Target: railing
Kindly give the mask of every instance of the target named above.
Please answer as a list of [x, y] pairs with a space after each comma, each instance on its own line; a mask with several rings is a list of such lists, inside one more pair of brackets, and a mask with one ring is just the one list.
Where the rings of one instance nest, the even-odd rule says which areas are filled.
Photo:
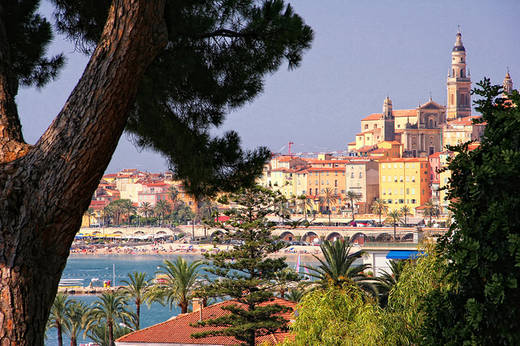
[[365, 242], [364, 244], [360, 244], [361, 247], [382, 248], [390, 248], [394, 247], [405, 248], [412, 248], [416, 249], [418, 245], [417, 243], [407, 242]]

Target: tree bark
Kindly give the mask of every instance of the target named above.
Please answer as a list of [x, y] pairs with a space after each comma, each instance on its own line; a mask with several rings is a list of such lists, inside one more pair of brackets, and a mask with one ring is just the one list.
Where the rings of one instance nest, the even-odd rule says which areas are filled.
[[139, 81], [147, 67], [167, 42], [167, 33], [164, 18], [165, 0], [114, 0], [100, 41], [82, 77], [59, 114], [37, 143], [22, 156], [0, 166], [0, 345], [43, 345], [46, 322], [74, 236], [80, 227], [82, 214], [87, 210], [92, 195], [109, 162], [124, 128], [129, 111], [135, 98]]

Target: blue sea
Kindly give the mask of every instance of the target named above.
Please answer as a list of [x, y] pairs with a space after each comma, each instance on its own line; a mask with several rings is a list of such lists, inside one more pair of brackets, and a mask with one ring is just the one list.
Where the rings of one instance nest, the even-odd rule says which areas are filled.
[[[122, 280], [129, 278], [127, 274], [135, 271], [147, 273], [149, 279], [154, 278], [159, 266], [166, 260], [172, 261], [178, 256], [174, 255], [103, 255], [101, 256], [73, 256], [69, 257], [66, 267], [62, 276], [63, 279], [83, 279], [83, 285], [87, 286], [93, 278], [99, 280], [94, 282], [94, 286], [101, 286], [104, 280], [114, 280], [114, 270], [115, 272], [115, 285], [120, 285]], [[171, 310], [168, 306], [163, 306], [158, 303], [154, 303], [149, 308], [146, 304], [141, 307], [141, 328], [147, 327], [164, 321], [176, 315], [181, 311], [174, 305]], [[49, 329], [47, 333], [47, 338], [44, 345], [53, 346], [58, 345], [56, 329]], [[76, 295], [70, 297], [89, 304], [93, 303], [98, 297], [92, 295], [86, 296], [80, 296]], [[201, 256], [189, 255], [182, 256], [189, 262], [202, 258]], [[90, 340], [84, 339], [81, 334], [77, 344], [92, 342]], [[64, 345], [70, 344], [70, 340], [64, 335]], [[294, 268], [295, 262], [288, 262], [288, 264]]]

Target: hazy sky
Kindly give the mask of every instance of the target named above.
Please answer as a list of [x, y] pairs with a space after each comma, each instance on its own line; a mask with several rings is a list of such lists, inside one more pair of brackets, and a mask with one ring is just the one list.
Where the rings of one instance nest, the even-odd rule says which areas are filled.
[[[520, 84], [520, 0], [444, 0], [434, 1], [402, 0], [396, 1], [296, 0], [291, 2], [296, 10], [315, 31], [315, 38], [311, 50], [305, 55], [300, 68], [289, 72], [285, 65], [275, 75], [267, 76], [264, 92], [251, 103], [229, 115], [223, 130], [233, 129], [239, 131], [246, 149], [264, 145], [276, 152], [286, 152], [288, 141], [294, 142], [293, 152], [322, 152], [346, 149], [347, 143], [355, 139], [355, 134], [360, 131], [360, 119], [371, 113], [381, 112], [383, 100], [388, 94], [392, 100], [394, 109], [414, 108], [419, 104], [427, 101], [431, 93], [433, 100], [446, 105], [446, 78], [450, 64], [450, 55], [458, 25], [460, 25], [473, 85], [487, 75], [495, 83], [501, 84], [508, 66], [516, 89]], [[66, 52], [68, 65], [62, 70], [59, 79], [41, 90], [23, 89], [17, 97], [25, 139], [30, 143], [36, 142], [63, 105], [86, 65], [87, 58], [73, 51], [73, 46], [62, 38], [57, 36], [50, 52]], [[139, 152], [124, 134], [106, 172], [114, 172], [124, 168], [135, 168], [148, 171], [166, 170], [166, 162], [160, 155], [149, 152]], [[42, 12], [49, 13], [49, 5], [43, 2]]]

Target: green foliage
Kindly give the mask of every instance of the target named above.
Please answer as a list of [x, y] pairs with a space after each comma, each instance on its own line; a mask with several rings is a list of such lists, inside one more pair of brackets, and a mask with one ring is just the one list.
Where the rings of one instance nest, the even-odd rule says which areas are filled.
[[140, 308], [143, 303], [150, 305], [153, 300], [152, 289], [151, 283], [146, 279], [146, 273], [136, 272], [128, 273], [128, 279], [122, 280], [122, 284], [126, 285], [122, 289], [122, 294], [127, 298], [134, 301], [136, 306], [136, 310], [135, 329], [140, 329]]
[[453, 213], [453, 221], [449, 233], [442, 241], [443, 248], [450, 263], [448, 268], [454, 291], [433, 293], [429, 307], [428, 341], [433, 344], [457, 344], [468, 343], [481, 345], [496, 344], [520, 344], [520, 291], [519, 287], [520, 273], [520, 186], [518, 179], [520, 168], [520, 109], [520, 94], [515, 90], [507, 102], [499, 96], [501, 87], [492, 85], [486, 78], [473, 92], [483, 98], [476, 102], [478, 111], [482, 114], [482, 121], [487, 123], [480, 148], [469, 151], [466, 144], [452, 148], [457, 154], [451, 161], [448, 167], [452, 174], [449, 183], [448, 198], [453, 201], [450, 209]]
[[[183, 179], [189, 192], [198, 197], [209, 195], [221, 190], [229, 191], [243, 185], [252, 185], [255, 179], [262, 171], [263, 164], [269, 157], [269, 151], [265, 148], [244, 152], [240, 147], [240, 140], [236, 132], [228, 132], [217, 138], [212, 137], [211, 130], [223, 123], [226, 113], [250, 101], [263, 90], [263, 76], [274, 72], [286, 61], [290, 69], [300, 64], [303, 53], [309, 48], [313, 35], [312, 31], [292, 9], [281, 0], [240, 0], [222, 1], [182, 0], [167, 2], [165, 14], [169, 39], [166, 47], [148, 69], [138, 92], [136, 104], [127, 123], [127, 131], [135, 135], [135, 142], [140, 146], [155, 149], [166, 156], [178, 178]], [[57, 7], [58, 29], [77, 42], [80, 49], [89, 52], [98, 41], [108, 12], [108, 1], [76, 0], [53, 0]]]
[[51, 24], [44, 18], [36, 12], [39, 6], [40, 0], [24, 0], [22, 1], [10, 1], [2, 2], [2, 8], [0, 14], [2, 18], [2, 30], [5, 30], [5, 39], [9, 46], [9, 53], [7, 57], [1, 52], [2, 60], [0, 64], [8, 63], [11, 91], [16, 96], [19, 85], [26, 86], [33, 86], [42, 87], [49, 81], [55, 78], [60, 68], [63, 66], [64, 58], [61, 54], [51, 57], [46, 57], [46, 49], [52, 38]]
[[331, 286], [313, 290], [304, 296], [298, 308], [298, 315], [295, 322], [291, 327], [296, 336], [294, 345], [383, 345], [387, 344], [383, 325], [383, 312], [371, 298], [353, 284], [345, 283], [342, 287]]
[[403, 343], [421, 343], [423, 339], [424, 325], [427, 316], [426, 307], [431, 294], [435, 291], [447, 292], [451, 287], [446, 278], [446, 271], [447, 261], [434, 246], [428, 246], [425, 251], [425, 255], [419, 257], [414, 261], [407, 261], [403, 268], [399, 268], [401, 274], [395, 277], [397, 282], [396, 282], [390, 290], [386, 311], [388, 324], [386, 325], [388, 335], [392, 335]]
[[362, 252], [358, 252], [350, 254], [351, 245], [347, 241], [339, 240], [332, 242], [325, 240], [320, 246], [324, 260], [317, 256], [313, 255], [320, 264], [318, 267], [308, 267], [311, 276], [319, 279], [322, 286], [326, 286], [331, 285], [339, 287], [343, 286], [345, 283], [354, 282], [368, 291], [373, 291], [372, 286], [363, 272], [370, 267], [368, 264], [354, 265], [354, 262], [362, 256]]
[[388, 208], [382, 199], [377, 199], [372, 203], [371, 208], [372, 212], [378, 215], [379, 217], [379, 225], [383, 224], [382, 223], [382, 214], [386, 213], [388, 209]]
[[94, 340], [95, 338], [99, 337], [99, 331], [105, 331], [104, 337], [107, 344], [111, 346], [117, 336], [117, 332], [121, 329], [120, 324], [121, 323], [126, 326], [135, 325], [136, 316], [132, 312], [128, 310], [128, 306], [124, 296], [113, 292], [103, 293], [88, 311], [86, 316], [87, 322], [85, 326], [85, 335], [87, 335]]
[[399, 281], [402, 273], [404, 269], [408, 262], [404, 260], [392, 260], [389, 262], [390, 266], [390, 272], [383, 270], [380, 277], [375, 277], [379, 300], [381, 307], [386, 307], [388, 300], [388, 296], [390, 292], [393, 288]]
[[[100, 346], [113, 346], [114, 344], [110, 342], [108, 335], [109, 335], [109, 327], [105, 324], [100, 323], [98, 324], [94, 324], [90, 326], [86, 334], [93, 342]], [[129, 328], [118, 324], [114, 326], [113, 331], [113, 336], [114, 340], [115, 340], [133, 331]]]
[[193, 292], [196, 287], [196, 281], [200, 276], [199, 271], [203, 263], [200, 261], [196, 261], [189, 263], [183, 258], [178, 256], [174, 262], [167, 260], [160, 267], [159, 273], [166, 275], [166, 284], [158, 284], [154, 291], [153, 295], [158, 299], [165, 301], [171, 308], [175, 302], [181, 309], [181, 313], [186, 313], [188, 310], [189, 303], [192, 297]]
[[70, 337], [71, 341], [71, 346], [76, 346], [78, 337], [81, 332], [87, 323], [86, 319], [87, 307], [85, 303], [75, 300], [71, 300], [67, 307], [65, 314], [66, 320], [67, 322], [64, 326], [64, 330], [66, 334]]
[[268, 256], [286, 246], [283, 242], [275, 241], [270, 233], [274, 224], [266, 219], [267, 215], [275, 211], [277, 204], [285, 200], [280, 194], [260, 187], [245, 189], [221, 199], [222, 203], [232, 203], [236, 206], [225, 213], [231, 218], [227, 221], [218, 225], [222, 228], [222, 235], [215, 241], [220, 242], [233, 240], [235, 244], [232, 249], [214, 254], [205, 254], [207, 260], [211, 262], [212, 266], [206, 270], [218, 277], [205, 288], [207, 296], [216, 296], [228, 299], [231, 298], [245, 305], [232, 304], [222, 308], [229, 311], [229, 315], [214, 319], [201, 321], [198, 325], [203, 326], [220, 326], [224, 328], [215, 331], [196, 333], [193, 337], [202, 337], [210, 335], [226, 335], [231, 336], [248, 345], [254, 345], [257, 337], [287, 328], [287, 321], [278, 314], [289, 310], [277, 304], [264, 304], [273, 299], [278, 283], [277, 279], [285, 274], [281, 273], [288, 267], [284, 258], [272, 258]]
[[122, 215], [127, 215], [127, 220], [131, 219], [130, 218], [130, 214], [135, 213], [136, 209], [133, 205], [131, 200], [127, 199], [119, 199], [110, 202], [103, 210], [105, 216], [112, 218], [114, 223], [118, 226], [121, 222]]
[[57, 332], [58, 339], [58, 343], [62, 346], [62, 339], [63, 329], [66, 328], [67, 320], [67, 315], [66, 317], [68, 307], [71, 301], [67, 295], [62, 293], [58, 293], [51, 307], [50, 314], [47, 323], [47, 329], [56, 328]]

